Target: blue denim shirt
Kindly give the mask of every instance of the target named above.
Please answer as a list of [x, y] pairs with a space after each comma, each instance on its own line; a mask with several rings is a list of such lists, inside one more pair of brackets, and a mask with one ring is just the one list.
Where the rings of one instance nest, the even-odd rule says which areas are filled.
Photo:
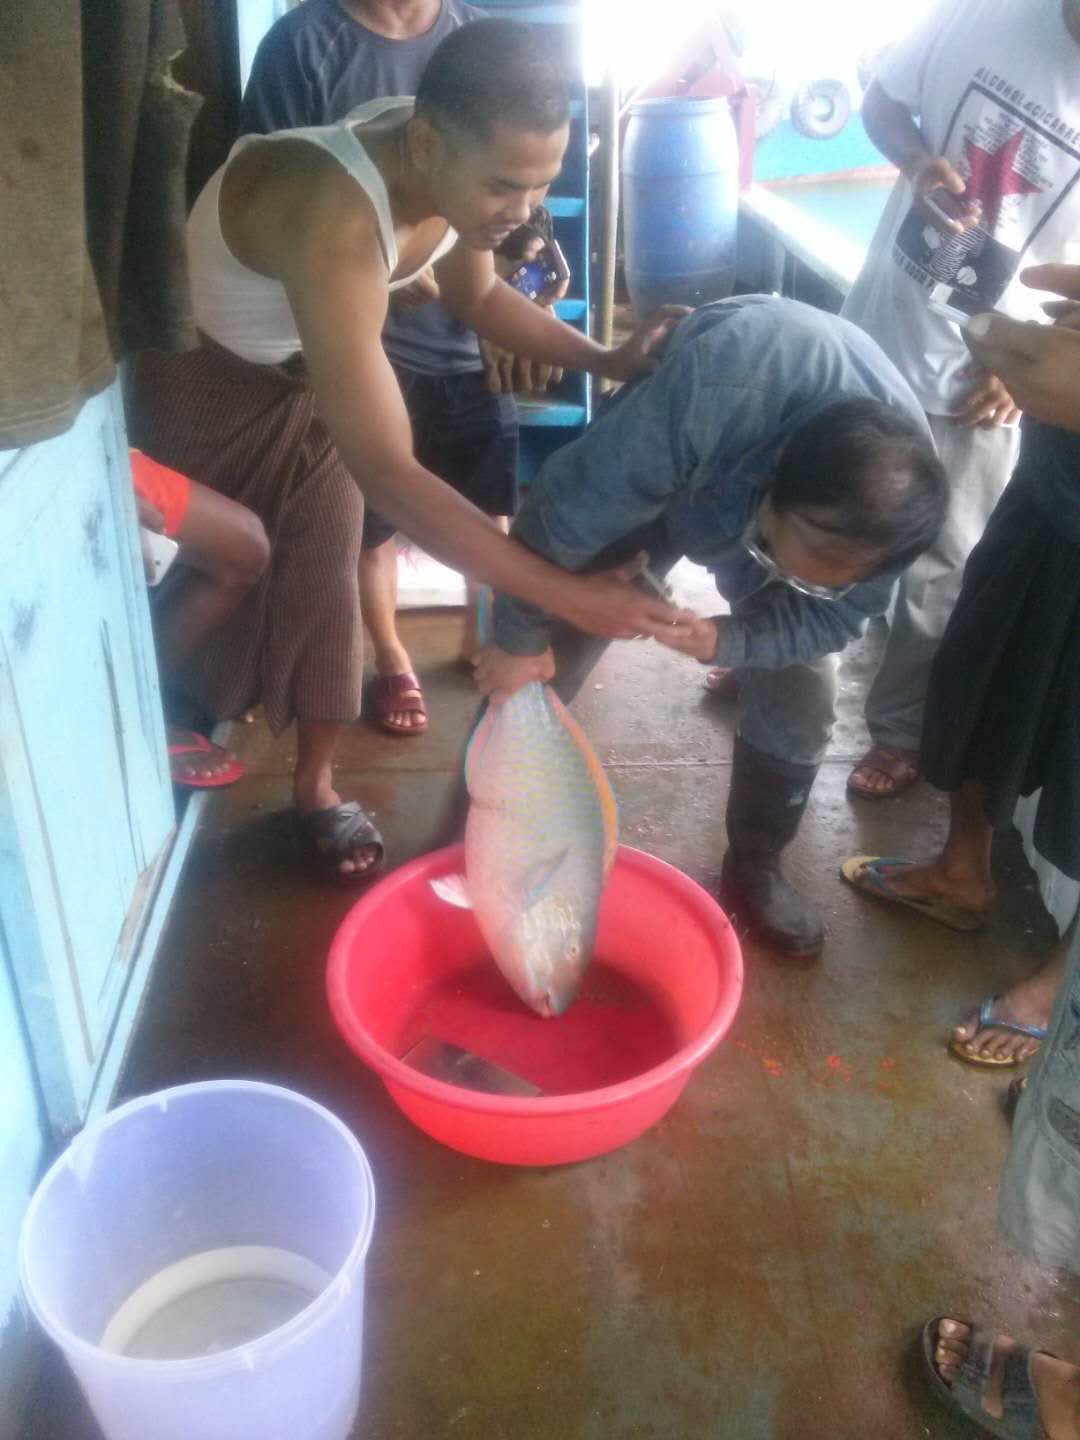
[[[750, 295], [701, 307], [674, 329], [656, 373], [628, 385], [605, 405], [585, 435], [553, 454], [529, 489], [512, 533], [522, 544], [569, 571], [581, 571], [611, 545], [650, 524], [662, 533], [663, 562], [686, 556], [711, 570], [720, 593], [738, 612], [725, 627], [714, 663], [725, 666], [778, 668], [843, 649], [889, 603], [895, 572], [858, 584], [840, 601], [814, 600], [778, 583], [767, 584], [764, 571], [739, 544], [787, 439], [822, 410], [843, 399], [868, 397], [890, 404], [915, 421], [930, 439], [923, 410], [906, 382], [872, 339], [849, 322], [791, 300]], [[500, 593], [494, 605], [494, 639], [501, 648], [516, 654], [539, 654], [548, 644], [551, 618], [532, 606]]]

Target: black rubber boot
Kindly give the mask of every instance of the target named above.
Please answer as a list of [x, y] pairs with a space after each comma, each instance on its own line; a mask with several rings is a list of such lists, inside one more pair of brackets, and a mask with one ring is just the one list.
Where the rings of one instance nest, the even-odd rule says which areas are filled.
[[825, 941], [821, 913], [786, 880], [780, 868], [780, 854], [797, 832], [818, 767], [785, 762], [767, 755], [737, 737], [726, 820], [729, 842], [721, 872], [721, 900], [735, 925], [769, 948], [794, 956], [816, 956]]

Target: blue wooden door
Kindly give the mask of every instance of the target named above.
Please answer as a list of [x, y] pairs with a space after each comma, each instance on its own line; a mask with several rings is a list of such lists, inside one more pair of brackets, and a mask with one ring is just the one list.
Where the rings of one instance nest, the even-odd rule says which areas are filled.
[[15, 1402], [25, 1388], [24, 1357], [29, 1320], [17, 1302], [16, 1250], [23, 1210], [36, 1182], [46, 1146], [46, 1129], [28, 1040], [16, 996], [4, 928], [0, 922], [0, 1398], [0, 1436], [15, 1432], [15, 1420], [4, 1412], [17, 1408]]
[[59, 1132], [79, 1125], [128, 978], [130, 960], [175, 820], [166, 763], [156, 668], [134, 518], [134, 508], [118, 385], [87, 404], [73, 428], [53, 441], [0, 455], [0, 906], [18, 992], [50, 1122]]

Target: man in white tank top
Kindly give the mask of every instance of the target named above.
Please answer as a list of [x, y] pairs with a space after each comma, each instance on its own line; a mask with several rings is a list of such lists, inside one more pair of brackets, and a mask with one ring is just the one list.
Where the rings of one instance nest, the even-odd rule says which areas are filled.
[[[426, 65], [442, 41], [462, 26], [485, 19], [484, 12], [459, 0], [306, 0], [276, 20], [258, 47], [242, 100], [241, 134], [261, 134], [338, 122], [363, 103], [382, 96], [414, 95]], [[512, 357], [485, 347], [442, 308], [430, 269], [406, 289], [395, 291], [382, 341], [401, 387], [421, 462], [489, 516], [510, 517], [517, 509], [518, 417], [511, 389], [542, 389], [537, 367], [519, 365], [519, 384], [501, 383]], [[399, 555], [394, 528], [370, 506], [365, 511], [360, 577], [362, 611], [373, 653], [375, 680], [367, 697], [370, 718], [391, 734], [414, 738], [427, 728], [427, 710], [423, 688], [396, 623]], [[476, 595], [467, 591], [463, 657], [476, 653]]]
[[[217, 709], [255, 688], [275, 728], [299, 724], [294, 800], [312, 840], [340, 873], [356, 878], [372, 873], [382, 846], [363, 812], [333, 788], [333, 758], [341, 731], [358, 710], [359, 607], [345, 615], [356, 573], [351, 519], [319, 517], [317, 498], [299, 498], [299, 488], [313, 477], [331, 487], [339, 510], [347, 501], [339, 479], [346, 473], [376, 510], [430, 552], [467, 574], [592, 633], [613, 637], [654, 634], [682, 618], [672, 607], [628, 584], [625, 574], [580, 576], [561, 571], [500, 532], [499, 527], [416, 461], [406, 408], [380, 340], [391, 292], [434, 260], [443, 304], [458, 320], [491, 341], [535, 361], [625, 380], [653, 367], [649, 352], [681, 311], [654, 316], [620, 348], [609, 351], [529, 302], [496, 277], [491, 251], [527, 218], [559, 170], [568, 134], [568, 105], [561, 79], [528, 26], [483, 20], [456, 32], [435, 52], [414, 102], [377, 101], [351, 124], [245, 140], [208, 187], [192, 214], [192, 280], [199, 326], [215, 341], [192, 359], [156, 360], [138, 399], [157, 438], [147, 452], [249, 502], [268, 526], [274, 557], [263, 591], [248, 608], [248, 626], [191, 686]], [[279, 367], [292, 342], [302, 349], [306, 384], [294, 397], [282, 393]], [[317, 559], [294, 565], [315, 530], [325, 538]], [[337, 678], [356, 674], [355, 709], [348, 690]], [[238, 428], [250, 414], [250, 435], [236, 445]]]

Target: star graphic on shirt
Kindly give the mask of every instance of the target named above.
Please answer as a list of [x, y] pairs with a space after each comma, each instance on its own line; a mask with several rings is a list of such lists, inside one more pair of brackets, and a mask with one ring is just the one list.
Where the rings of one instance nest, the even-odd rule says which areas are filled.
[[1040, 192], [1042, 187], [1030, 181], [1014, 168], [1014, 162], [1023, 142], [1025, 131], [1021, 127], [995, 151], [989, 151], [977, 145], [970, 139], [965, 142], [965, 160], [970, 173], [964, 198], [981, 202], [984, 227], [992, 233], [996, 228], [1002, 199], [1009, 194], [1026, 195]]

